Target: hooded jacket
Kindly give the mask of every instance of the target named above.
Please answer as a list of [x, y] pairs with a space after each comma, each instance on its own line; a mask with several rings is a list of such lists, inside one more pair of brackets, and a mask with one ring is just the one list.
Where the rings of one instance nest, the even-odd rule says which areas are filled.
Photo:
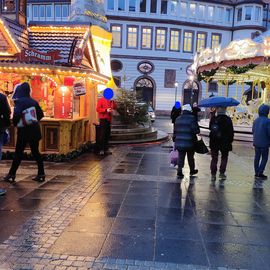
[[6, 96], [0, 93], [0, 134], [3, 133], [6, 128], [10, 126], [10, 113], [11, 113], [10, 109]]
[[259, 117], [254, 121], [252, 129], [253, 135], [253, 144], [255, 147], [266, 148], [270, 147], [270, 120], [268, 117], [270, 109], [268, 105], [262, 104], [259, 108]]
[[[38, 121], [40, 121], [44, 116], [43, 112], [39, 105], [37, 101], [32, 98], [31, 99], [30, 92], [31, 92], [30, 87], [28, 83], [23, 83], [17, 87], [16, 88], [12, 98], [13, 99], [15, 104], [13, 118], [13, 123], [16, 127], [21, 118], [22, 114], [23, 111], [31, 107], [35, 107]], [[32, 140], [40, 140], [41, 138], [41, 132], [40, 128], [39, 123], [20, 128], [18, 128], [18, 136], [22, 139], [27, 141]]]
[[196, 134], [200, 134], [200, 131], [196, 118], [192, 113], [191, 111], [183, 110], [183, 114], [176, 119], [175, 123], [174, 132], [175, 144], [175, 148], [179, 150], [184, 150], [188, 151], [193, 149], [194, 151], [196, 139], [197, 141]]

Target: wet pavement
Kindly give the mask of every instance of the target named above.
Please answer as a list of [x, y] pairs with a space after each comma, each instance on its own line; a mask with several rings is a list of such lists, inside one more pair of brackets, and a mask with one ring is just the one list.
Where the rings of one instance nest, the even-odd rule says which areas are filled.
[[[16, 185], [0, 182], [0, 187], [7, 188], [7, 195], [0, 197], [0, 269], [124, 269], [128, 270], [179, 269], [270, 269], [270, 184], [265, 180], [264, 190], [253, 191], [252, 148], [249, 144], [235, 143], [234, 151], [230, 156], [227, 181], [224, 188], [210, 185], [209, 155], [197, 155], [196, 159], [199, 175], [190, 179], [188, 167], [184, 168], [185, 178], [181, 184], [176, 180], [176, 170], [169, 166], [169, 154], [171, 142], [160, 145], [124, 146], [113, 148], [113, 155], [102, 158], [88, 153], [69, 163], [46, 163], [47, 178], [45, 183], [37, 183], [31, 180], [36, 170], [34, 162], [24, 162], [18, 174]], [[7, 172], [10, 162], [1, 162], [0, 171], [2, 175]], [[270, 175], [269, 164], [266, 171]]]

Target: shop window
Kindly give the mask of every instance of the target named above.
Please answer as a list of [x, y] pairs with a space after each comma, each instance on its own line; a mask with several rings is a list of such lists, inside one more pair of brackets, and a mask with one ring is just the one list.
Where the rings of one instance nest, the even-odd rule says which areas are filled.
[[193, 47], [194, 33], [190, 31], [185, 31], [184, 34], [184, 38], [183, 51], [188, 53], [192, 53], [193, 51]]
[[251, 20], [252, 15], [252, 11], [253, 7], [251, 6], [246, 6], [245, 9], [245, 20]]
[[121, 71], [123, 67], [123, 65], [121, 61], [117, 60], [112, 60], [111, 63], [111, 67], [112, 71], [117, 72]]
[[212, 49], [216, 48], [220, 45], [221, 41], [221, 35], [219, 34], [212, 34], [211, 43], [211, 47]]
[[157, 28], [156, 31], [156, 49], [159, 50], [166, 50], [166, 29]]
[[182, 2], [181, 0], [180, 7], [181, 11], [180, 12], [181, 17], [186, 17], [187, 11], [187, 3], [186, 2]]
[[171, 3], [171, 12], [170, 10], [171, 15], [177, 16], [175, 15], [177, 15], [178, 1], [172, 0]]
[[121, 77], [119, 76], [114, 76], [113, 78], [116, 85], [116, 86], [120, 88], [121, 86]]
[[237, 11], [237, 20], [238, 22], [242, 20], [242, 8], [238, 8]]
[[180, 30], [172, 30], [171, 28], [170, 33], [170, 50], [173, 51], [179, 51], [180, 49]]
[[61, 21], [62, 14], [61, 9], [61, 5], [55, 5], [55, 20], [57, 21]]
[[39, 20], [41, 21], [45, 21], [45, 5], [39, 5]]
[[127, 33], [127, 47], [130, 48], [137, 48], [138, 46], [138, 27], [132, 26], [130, 26], [126, 29], [128, 30]]
[[189, 13], [191, 18], [195, 18], [196, 12], [196, 4], [195, 3], [191, 3], [190, 6], [190, 13]]
[[151, 0], [151, 4], [150, 11], [152, 13], [156, 13], [157, 11], [157, 0]]
[[134, 12], [136, 11], [136, 0], [129, 0], [129, 11]]
[[214, 17], [214, 6], [208, 6], [208, 20], [213, 21]]
[[125, 11], [125, 0], [118, 0], [118, 11]]
[[255, 7], [255, 21], [257, 21], [257, 22], [261, 20], [261, 7]]
[[112, 25], [111, 29], [112, 33], [112, 46], [115, 47], [121, 47], [122, 45], [122, 27], [118, 25]]
[[168, 6], [168, 1], [166, 0], [161, 0], [161, 6], [160, 11], [161, 9], [161, 14], [167, 14]]
[[232, 9], [230, 8], [226, 8], [225, 13], [225, 21], [227, 22], [231, 22], [232, 14]]
[[199, 19], [205, 19], [205, 6], [203, 5], [199, 5]]
[[146, 0], [140, 0], [140, 12], [146, 12]]
[[107, 9], [110, 10], [114, 10], [114, 0], [107, 0]]
[[152, 28], [143, 27], [142, 30], [142, 37], [141, 42], [142, 40], [141, 48], [144, 49], [152, 49]]
[[224, 8], [222, 7], [218, 7], [217, 10], [217, 21], [219, 22], [223, 22], [223, 16]]
[[37, 5], [33, 5], [33, 19], [34, 21], [38, 21], [39, 19], [39, 6]]
[[31, 6], [27, 5], [27, 19], [29, 22], [30, 18], [30, 7]]
[[207, 34], [203, 32], [198, 32], [197, 35], [197, 52], [200, 52], [201, 50], [206, 48], [206, 40]]

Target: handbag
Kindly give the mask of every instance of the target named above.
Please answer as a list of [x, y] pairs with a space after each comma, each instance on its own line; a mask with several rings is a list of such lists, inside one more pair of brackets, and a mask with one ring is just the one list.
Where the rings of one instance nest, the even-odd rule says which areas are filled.
[[175, 143], [173, 143], [173, 149], [170, 153], [170, 163], [175, 166], [177, 165], [178, 161], [178, 150], [175, 149]]
[[205, 154], [209, 152], [209, 151], [202, 138], [201, 138], [195, 142], [195, 152], [201, 154]]
[[8, 129], [6, 129], [3, 134], [3, 145], [5, 145], [9, 143], [10, 141], [10, 135]]
[[22, 115], [20, 120], [16, 126], [20, 128], [32, 125], [38, 123], [36, 111], [35, 107], [31, 107], [26, 109], [22, 112]]

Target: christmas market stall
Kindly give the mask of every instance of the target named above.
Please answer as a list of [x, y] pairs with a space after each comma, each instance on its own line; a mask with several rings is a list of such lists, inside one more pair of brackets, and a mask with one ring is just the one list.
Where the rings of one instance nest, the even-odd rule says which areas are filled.
[[[97, 88], [105, 88], [111, 78], [110, 59], [111, 34], [98, 26], [82, 24], [75, 22], [67, 22], [63, 24], [52, 23], [48, 24], [31, 24], [27, 28], [25, 23], [19, 22], [18, 18], [13, 20], [1, 15], [0, 20], [0, 90], [10, 96], [17, 83], [29, 82], [32, 89], [32, 97], [38, 101], [44, 111], [45, 117], [41, 122], [43, 137], [39, 149], [44, 153], [67, 154], [87, 143], [95, 140], [94, 124], [97, 120], [96, 110]], [[4, 150], [13, 150], [15, 145], [15, 135], [14, 128], [11, 128], [11, 142]]]
[[[208, 92], [209, 84], [215, 82], [218, 86], [218, 95], [223, 96], [229, 96], [234, 97], [242, 103], [237, 108], [233, 108], [229, 111], [233, 119], [235, 125], [241, 125], [250, 126], [257, 114], [259, 105], [263, 103], [269, 103], [270, 99], [270, 36], [266, 36], [259, 42], [249, 39], [233, 41], [224, 49], [219, 48], [211, 49], [207, 48], [195, 57], [194, 63], [192, 67], [197, 76], [198, 80], [203, 80], [206, 84], [206, 98], [210, 93]], [[245, 90], [248, 85], [249, 89]], [[228, 90], [233, 88], [233, 91]]]

